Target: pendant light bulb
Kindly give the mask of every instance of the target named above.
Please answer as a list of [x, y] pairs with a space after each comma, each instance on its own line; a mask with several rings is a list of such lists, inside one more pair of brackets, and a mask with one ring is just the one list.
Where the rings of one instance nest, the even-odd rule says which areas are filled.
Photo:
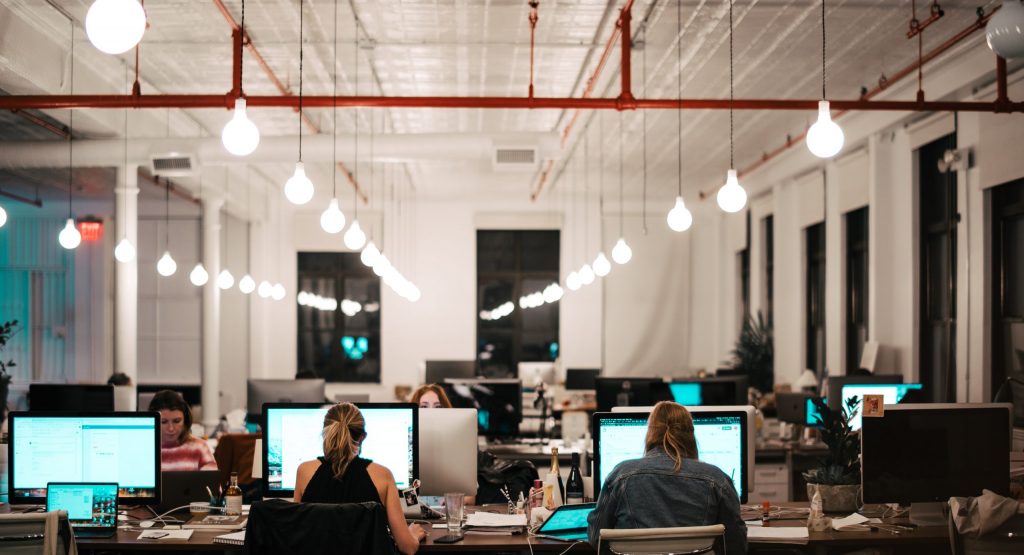
[[579, 271], [580, 282], [584, 285], [588, 285], [594, 282], [595, 278], [595, 273], [589, 264], [584, 264]]
[[283, 299], [286, 295], [286, 291], [284, 287], [281, 283], [277, 283], [272, 287], [271, 296], [274, 300], [279, 301]]
[[373, 267], [380, 256], [380, 252], [371, 240], [365, 247], [361, 253], [360, 258], [363, 264], [368, 267]]
[[260, 139], [260, 132], [254, 123], [247, 117], [246, 104], [245, 98], [237, 98], [235, 102], [235, 107], [233, 117], [224, 127], [222, 131], [222, 143], [228, 152], [236, 156], [246, 156], [252, 153], [258, 146]]
[[746, 204], [747, 198], [746, 192], [738, 182], [736, 170], [730, 168], [727, 173], [727, 177], [726, 182], [719, 190], [716, 197], [719, 207], [724, 211], [730, 213], [740, 212]]
[[234, 277], [229, 270], [225, 268], [220, 273], [217, 278], [217, 285], [220, 289], [225, 290], [230, 289], [234, 284]]
[[667, 215], [667, 222], [671, 230], [678, 232], [683, 232], [690, 228], [693, 220], [691, 212], [686, 207], [683, 199], [681, 196], [677, 197], [674, 206]]
[[806, 143], [811, 153], [820, 158], [826, 159], [835, 156], [841, 149], [844, 143], [844, 134], [841, 128], [831, 120], [829, 102], [823, 99], [819, 104], [818, 120], [807, 130]]
[[167, 250], [158, 261], [157, 266], [157, 270], [160, 275], [166, 277], [173, 275], [176, 271], [177, 265], [173, 258]]
[[574, 291], [580, 289], [581, 283], [579, 274], [575, 270], [567, 276], [566, 281], [566, 285], [569, 290]]
[[344, 228], [346, 221], [345, 217], [339, 206], [337, 198], [333, 198], [328, 207], [321, 215], [320, 221], [322, 229], [329, 234], [337, 234]]
[[251, 294], [256, 288], [256, 284], [254, 279], [248, 274], [247, 274], [241, 278], [239, 282], [239, 290], [244, 294]]
[[115, 248], [114, 253], [115, 258], [118, 262], [125, 263], [133, 261], [136, 255], [136, 250], [132, 243], [125, 237], [119, 242]]
[[201, 262], [195, 265], [189, 275], [190, 280], [193, 285], [199, 287], [204, 285], [208, 282], [209, 274]]
[[258, 285], [257, 294], [262, 298], [267, 298], [271, 296], [273, 291], [273, 287], [268, 281], [264, 280]]
[[285, 185], [284, 190], [286, 198], [293, 204], [298, 205], [303, 205], [309, 202], [312, 198], [314, 194], [314, 188], [313, 184], [307, 176], [302, 162], [297, 162], [293, 176], [288, 179]]
[[353, 221], [353, 223], [345, 233], [343, 239], [345, 246], [351, 250], [357, 251], [365, 245], [366, 241], [366, 236], [360, 226], [358, 221]]
[[2, 228], [6, 223], [8, 218], [7, 213], [4, 208], [0, 205], [0, 228]]
[[995, 13], [986, 25], [986, 39], [991, 50], [999, 56], [1007, 59], [1024, 58], [1024, 5], [1018, 0], [1004, 0], [1001, 9]]
[[408, 290], [408, 294], [406, 297], [409, 301], [414, 303], [418, 301], [422, 296], [421, 292], [418, 287], [414, 284], [410, 283]]
[[96, 48], [105, 53], [114, 55], [123, 53], [135, 47], [141, 40], [146, 29], [146, 12], [137, 0], [96, 0], [88, 10], [85, 22], [85, 30], [90, 41]]
[[380, 254], [375, 260], [372, 266], [373, 272], [379, 277], [383, 277], [388, 271], [391, 267], [391, 263], [384, 254]]
[[64, 227], [60, 232], [58, 236], [59, 243], [64, 249], [73, 250], [81, 243], [81, 233], [78, 231], [72, 218], [68, 218]]
[[599, 277], [603, 277], [609, 274], [611, 269], [611, 265], [610, 262], [602, 250], [596, 257], [592, 265], [593, 272]]
[[632, 250], [623, 238], [620, 238], [612, 249], [612, 259], [618, 264], [622, 265], [627, 263], [631, 260], [632, 254]]

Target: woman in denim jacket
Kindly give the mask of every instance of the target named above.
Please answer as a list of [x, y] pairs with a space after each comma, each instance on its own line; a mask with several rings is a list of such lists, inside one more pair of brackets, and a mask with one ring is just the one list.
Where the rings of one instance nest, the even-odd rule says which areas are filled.
[[725, 546], [727, 555], [739, 555], [747, 552], [746, 526], [740, 516], [739, 499], [731, 479], [715, 466], [699, 461], [692, 417], [685, 407], [673, 402], [658, 402], [650, 414], [643, 458], [623, 462], [612, 470], [601, 490], [596, 509], [589, 516], [589, 542], [596, 547], [600, 529], [624, 528], [629, 529], [711, 525], [720, 523], [725, 525]]

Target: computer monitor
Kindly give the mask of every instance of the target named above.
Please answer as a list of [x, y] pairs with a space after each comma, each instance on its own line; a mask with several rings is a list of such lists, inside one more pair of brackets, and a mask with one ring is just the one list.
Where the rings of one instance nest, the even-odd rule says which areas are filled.
[[458, 380], [448, 379], [442, 385], [454, 408], [477, 408], [478, 434], [493, 438], [508, 438], [518, 436], [520, 423], [522, 419], [523, 390], [521, 381], [517, 379], [486, 379]]
[[663, 400], [674, 400], [669, 387], [662, 378], [604, 377], [595, 378], [596, 402], [598, 411], [606, 412], [617, 406], [652, 406], [656, 403]]
[[828, 405], [831, 410], [835, 411], [839, 411], [843, 403], [841, 399], [841, 392], [844, 385], [851, 384], [866, 384], [870, 383], [885, 384], [899, 384], [903, 383], [903, 376], [899, 374], [875, 374], [870, 375], [833, 376], [828, 378], [826, 382], [826, 390], [825, 394], [829, 400]]
[[425, 383], [441, 384], [447, 379], [471, 379], [476, 377], [477, 364], [476, 360], [425, 360]]
[[856, 397], [861, 401], [859, 409], [850, 421], [851, 431], [861, 430], [864, 395], [883, 395], [883, 405], [892, 405], [900, 403], [907, 397], [922, 393], [922, 384], [918, 383], [912, 384], [875, 384], [843, 384], [841, 396], [844, 400], [843, 405], [845, 406], [847, 400]]
[[[267, 403], [263, 408], [262, 472], [264, 483], [264, 495], [270, 497], [293, 497], [297, 469], [300, 464], [323, 455], [323, 439], [322, 434], [324, 418], [331, 405], [312, 403]], [[360, 456], [388, 468], [394, 476], [399, 489], [408, 488], [418, 476], [418, 411], [416, 405], [405, 403], [357, 403], [365, 421], [366, 438], [362, 443]]]
[[912, 519], [922, 521], [914, 513], [928, 513], [926, 504], [921, 512], [916, 505], [920, 503], [944, 504], [952, 496], [980, 496], [985, 488], [1001, 495], [1009, 495], [1009, 458], [1012, 428], [1011, 423], [1012, 404], [919, 404], [885, 405], [883, 417], [865, 417], [861, 434], [861, 462], [863, 503], [890, 503], [911, 504]]
[[595, 390], [595, 380], [600, 374], [600, 369], [570, 368], [566, 370], [566, 379], [565, 386], [566, 390]]
[[68, 411], [75, 412], [114, 412], [114, 386], [105, 384], [48, 384], [34, 383], [29, 385], [29, 411], [36, 412]]
[[157, 393], [151, 392], [138, 392], [137, 395], [137, 412], [148, 412], [148, 408], [156, 394]]
[[9, 419], [8, 472], [9, 497], [11, 504], [41, 504], [45, 501], [47, 484], [53, 482], [111, 482], [119, 484], [119, 499], [128, 504], [157, 504], [160, 500], [160, 430], [159, 415], [155, 413], [121, 412], [97, 413], [54, 413], [12, 412]]
[[697, 379], [683, 379], [670, 381], [668, 385], [674, 401], [685, 406], [708, 406], [739, 405], [746, 404], [747, 400], [748, 379], [744, 374], [734, 376], [712, 377]]
[[554, 362], [518, 362], [518, 377], [523, 383], [524, 389], [533, 390], [539, 383], [543, 383], [547, 385], [553, 385], [556, 381]]
[[[141, 393], [156, 393], [160, 391], [167, 390], [175, 391], [181, 394], [186, 403], [193, 406], [202, 404], [201, 395], [201, 385], [197, 384], [161, 384], [147, 383], [147, 384], [138, 384], [137, 389], [141, 399]], [[148, 403], [142, 407], [143, 411], [148, 405]]]
[[[754, 407], [719, 407], [715, 406], [715, 410], [691, 411], [698, 450], [699, 460], [716, 466], [732, 479], [741, 503], [747, 502], [753, 463], [752, 435], [750, 425]], [[594, 491], [596, 497], [612, 470], [622, 461], [643, 457], [647, 430], [649, 411], [598, 413], [593, 415]]]
[[[822, 427], [821, 415], [820, 411], [814, 401], [815, 397], [812, 395], [806, 399], [805, 425], [818, 428]], [[828, 407], [828, 402], [827, 398], [821, 398], [823, 403]]]
[[795, 424], [805, 425], [807, 422], [807, 415], [808, 401], [813, 395], [805, 393], [778, 392], [775, 395], [776, 414], [779, 421]]
[[477, 488], [477, 411], [473, 409], [431, 409], [419, 408], [419, 449], [421, 490], [419, 494], [441, 496], [449, 492], [459, 492], [475, 496]]
[[249, 422], [258, 422], [264, 405], [268, 403], [326, 403], [324, 379], [249, 379], [247, 383], [247, 409]]

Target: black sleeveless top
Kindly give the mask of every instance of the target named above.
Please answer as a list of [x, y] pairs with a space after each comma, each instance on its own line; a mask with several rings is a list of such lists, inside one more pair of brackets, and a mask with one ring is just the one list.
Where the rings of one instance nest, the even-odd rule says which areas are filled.
[[330, 462], [324, 457], [317, 457], [321, 464], [312, 477], [303, 493], [301, 502], [334, 503], [352, 503], [373, 502], [382, 503], [377, 490], [368, 472], [367, 468], [371, 461], [357, 457], [351, 461], [341, 479], [335, 479]]

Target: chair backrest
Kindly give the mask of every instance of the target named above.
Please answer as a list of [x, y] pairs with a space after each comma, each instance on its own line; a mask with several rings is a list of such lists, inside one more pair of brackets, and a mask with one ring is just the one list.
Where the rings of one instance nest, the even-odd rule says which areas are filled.
[[231, 472], [237, 472], [240, 484], [244, 485], [253, 482], [253, 468], [256, 443], [262, 436], [261, 434], [228, 433], [220, 435], [214, 456], [221, 476], [221, 483], [228, 483]]
[[[14, 555], [37, 555], [41, 553], [48, 555], [63, 555], [69, 552], [74, 552], [75, 546], [74, 537], [65, 511], [54, 511], [45, 513], [7, 514], [0, 514], [0, 553]], [[46, 554], [47, 547], [51, 553]]]
[[295, 503], [279, 499], [253, 503], [251, 508], [245, 535], [245, 552], [250, 555], [289, 553], [338, 553], [341, 545], [345, 553], [369, 553], [387, 555], [398, 555], [387, 527], [387, 515], [381, 503]]
[[712, 552], [715, 542], [724, 536], [725, 526], [721, 524], [705, 526], [637, 529], [600, 529], [600, 545], [604, 545], [611, 553], [620, 554], [652, 555], [657, 554], [695, 554]]
[[948, 522], [951, 555], [986, 555], [1017, 554], [1024, 553], [1024, 515], [1020, 514], [1015, 515], [990, 533], [979, 537], [969, 537], [960, 533], [954, 518], [957, 510], [954, 500], [964, 498], [950, 498]]

